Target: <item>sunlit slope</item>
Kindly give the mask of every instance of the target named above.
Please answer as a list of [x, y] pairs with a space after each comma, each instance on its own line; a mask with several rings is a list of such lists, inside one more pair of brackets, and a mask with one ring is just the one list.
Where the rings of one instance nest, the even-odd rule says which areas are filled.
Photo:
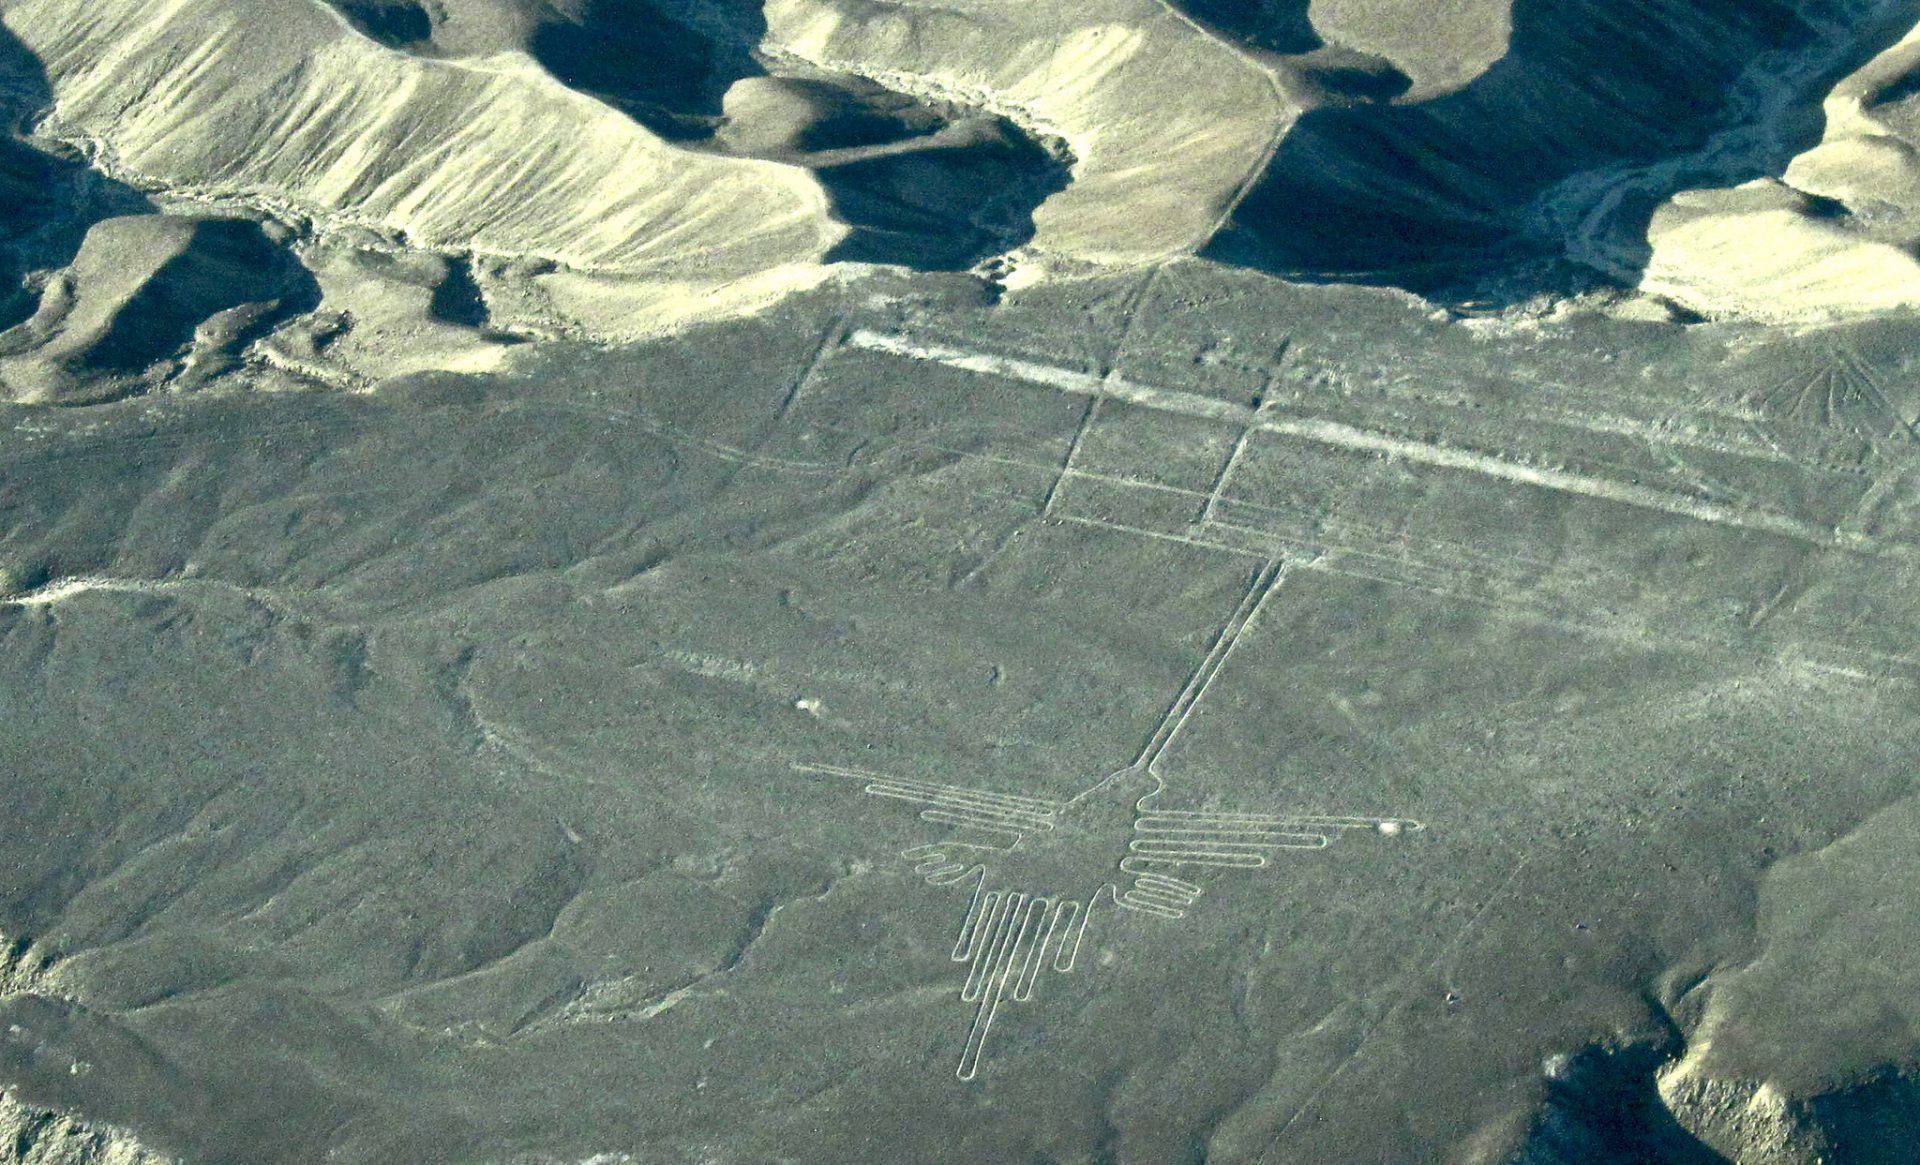
[[371, 224], [401, 232], [413, 243], [531, 259], [622, 281], [617, 292], [561, 275], [546, 280], [557, 314], [617, 328], [623, 317], [656, 323], [743, 308], [820, 277], [817, 261], [840, 236], [813, 178], [792, 166], [695, 154], [673, 148], [618, 112], [553, 80], [524, 57], [511, 54], [460, 62], [431, 61], [387, 49], [358, 34], [329, 10], [300, 0], [181, 0], [74, 5], [64, 0], [27, 0], [0, 8], [7, 25], [45, 64], [57, 103], [50, 130], [95, 140], [118, 175], [145, 186], [249, 197], [299, 213]]
[[[0, 0], [6, 26], [45, 63], [56, 104], [47, 132], [97, 143], [101, 164], [146, 189], [236, 196], [296, 216], [396, 230], [415, 245], [553, 263], [535, 279], [553, 299], [553, 319], [615, 334], [748, 308], [825, 276], [822, 260], [847, 233], [844, 216], [808, 166], [691, 147], [604, 93], [555, 73], [520, 5], [455, 5], [443, 29], [420, 11], [416, 23], [461, 50], [383, 32], [315, 0], [113, 0], [81, 7], [59, 0]], [[824, 0], [774, 0], [749, 23], [763, 61], [869, 79], [940, 107], [983, 110], [1064, 142], [1072, 155], [1071, 179], [1034, 212], [1026, 277], [1093, 264], [1139, 264], [1194, 251], [1210, 237], [1298, 111], [1266, 63], [1153, 0], [1104, 0], [1082, 5], [863, 5]], [[701, 84], [726, 88], [724, 68]]]
[[1209, 238], [1296, 112], [1262, 63], [1152, 0], [1096, 0], [1064, 6], [971, 1], [938, 5], [881, 5], [852, 0], [769, 0], [765, 47], [829, 67], [869, 75], [900, 91], [974, 103], [1066, 140], [1074, 155], [1073, 182], [1035, 210], [1033, 250], [1112, 265], [1145, 262], [1195, 250]]
[[[0, 19], [45, 68], [53, 107], [43, 133], [85, 143], [108, 173], [150, 193], [233, 199], [315, 236], [366, 226], [413, 247], [473, 256], [492, 326], [528, 337], [572, 330], [617, 338], [753, 310], [826, 278], [838, 259], [957, 270], [983, 262], [1010, 282], [1147, 265], [1194, 253], [1292, 278], [1389, 283], [1443, 299], [1515, 303], [1535, 288], [1554, 295], [1566, 260], [1717, 317], [1797, 322], [1920, 305], [1920, 40], [1898, 34], [1919, 9], [1900, 0], [1775, 0], [1734, 8], [1693, 0], [1550, 4], [1535, 0], [1343, 0], [1240, 6], [1217, 0], [1094, 0], [1072, 5], [773, 0], [764, 3], [309, 0], [0, 0]], [[1820, 128], [1808, 119], [1824, 95], [1824, 138], [1785, 164]]]
[[1823, 102], [1824, 131], [1817, 145], [1793, 158], [1779, 180], [1762, 180], [1732, 188], [1683, 191], [1655, 214], [1649, 228], [1650, 257], [1642, 285], [1710, 316], [1797, 322], [1920, 305], [1920, 264], [1914, 250], [1920, 243], [1920, 27], [1835, 85]]

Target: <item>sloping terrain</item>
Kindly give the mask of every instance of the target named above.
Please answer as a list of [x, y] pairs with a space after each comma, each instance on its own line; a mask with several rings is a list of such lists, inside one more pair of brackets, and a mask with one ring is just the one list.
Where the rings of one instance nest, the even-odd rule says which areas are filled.
[[159, 385], [182, 370], [173, 359], [183, 352], [201, 380], [234, 363], [238, 347], [285, 316], [311, 309], [319, 297], [312, 278], [253, 221], [243, 218], [199, 218], [175, 214], [109, 218], [92, 225], [72, 262], [48, 282], [34, 316], [0, 336], [0, 371], [22, 400], [80, 404], [124, 396]]
[[848, 1165], [1909, 1165], [1920, 1127], [1913, 899], [1920, 790], [1920, 0], [1083, 0], [0, 0], [0, 1161], [37, 1165]]
[[[985, 308], [922, 276], [890, 298], [830, 288], [761, 317], [638, 348], [536, 345], [507, 373], [393, 379], [376, 392], [154, 397], [61, 413], [14, 405], [0, 486], [5, 797], [14, 832], [0, 880], [0, 930], [30, 942], [1, 1004], [0, 1073], [35, 1112], [81, 1114], [192, 1162], [442, 1162], [983, 1160], [1526, 1165], [1750, 1165], [1904, 1129], [1897, 1070], [1909, 1052], [1899, 907], [1915, 751], [1914, 442], [1738, 391], [1825, 351], [1757, 349], [1727, 331], [1582, 318], [1515, 335], [1475, 334], [1388, 290], [1306, 288], [1194, 263], [1086, 300], [1034, 292]], [[951, 805], [1067, 799], [1155, 742], [1171, 812], [1358, 814], [1423, 825], [1280, 852], [1255, 867], [1183, 870], [1189, 908], [1170, 918], [1095, 896], [1082, 964], [1006, 1002], [974, 1080], [955, 1078], [972, 1012], [954, 949], [966, 888], [925, 883], [911, 855], [953, 834], [820, 765], [951, 787]], [[1913, 328], [1847, 336], [1863, 375], [1892, 382]]]
[[[1569, 3], [1517, 0], [1505, 53], [1459, 87], [1443, 93], [1317, 110], [1300, 119], [1209, 255], [1298, 276], [1386, 282], [1456, 296], [1491, 278], [1496, 297], [1500, 278], [1543, 261], [1575, 260], [1630, 280], [1645, 263], [1644, 225], [1656, 202], [1705, 174], [1737, 181], [1785, 163], [1786, 154], [1768, 146], [1778, 120], [1815, 101], [1832, 81], [1883, 43], [1888, 20], [1914, 22], [1912, 5], [1860, 4], [1832, 14], [1788, 0], [1730, 6], [1708, 0]], [[1509, 295], [1553, 286], [1535, 273]]]
[[1920, 236], [1920, 168], [1916, 168], [1915, 82], [1920, 70], [1920, 30], [1915, 30], [1836, 85], [1823, 103], [1824, 131], [1774, 178], [1731, 189], [1696, 189], [1660, 208], [1648, 234], [1653, 250], [1645, 284], [1707, 314], [1791, 323], [1816, 322], [1853, 313], [1908, 308], [1920, 303], [1920, 266], [1913, 253]]
[[[41, 143], [71, 142], [110, 176], [143, 191], [276, 218], [317, 267], [371, 230], [386, 254], [424, 250], [464, 266], [498, 336], [635, 335], [759, 309], [854, 262], [979, 272], [1012, 288], [1197, 253], [1294, 278], [1392, 283], [1457, 304], [1498, 307], [1603, 281], [1644, 287], [1700, 313], [1768, 319], [1886, 309], [1910, 302], [1901, 203], [1913, 185], [1894, 157], [1906, 34], [1920, 17], [1911, 0], [1779, 0], [1737, 7], [1683, 0], [1588, 5], [1462, 0], [1440, 6], [1383, 0], [1235, 5], [1114, 0], [1064, 8], [869, 4], [826, 0], [448, 0], [257, 0], [76, 7], [51, 0], [11, 0], [0, 11], [45, 85], [14, 103]], [[372, 315], [395, 320], [338, 345], [358, 317], [339, 296], [279, 346], [282, 371], [362, 384], [379, 377], [379, 351], [411, 368], [442, 351], [447, 367], [498, 363], [496, 338], [446, 335], [392, 292]], [[392, 337], [429, 336], [413, 354]], [[1786, 288], [1762, 305], [1757, 287]]]

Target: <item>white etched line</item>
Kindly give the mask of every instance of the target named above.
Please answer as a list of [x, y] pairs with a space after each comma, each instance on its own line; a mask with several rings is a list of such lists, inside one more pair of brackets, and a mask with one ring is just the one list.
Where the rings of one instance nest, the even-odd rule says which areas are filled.
[[1120, 896], [1119, 903], [1124, 907], [1170, 919], [1184, 918], [1185, 909], [1192, 904], [1183, 896], [1157, 890], [1136, 888], [1129, 890]]
[[967, 947], [963, 961], [969, 964], [969, 981], [973, 978], [978, 962], [984, 955], [992, 937], [1003, 895], [999, 892], [988, 892], [981, 899], [980, 912], [976, 917], [972, 931], [967, 937]]
[[1011, 895], [1014, 903], [1003, 931], [1005, 937], [989, 958], [991, 966], [978, 997], [979, 1002], [965, 1048], [956, 1073], [961, 1080], [974, 1080], [984, 1052], [985, 1042], [1015, 971], [1017, 960], [1030, 927], [1031, 915], [1026, 908], [1028, 895], [1021, 893]]
[[[1211, 522], [1243, 454], [1257, 428], [1253, 423], [1241, 429], [1209, 490], [1197, 521], [1202, 527]], [[1273, 385], [1272, 372], [1262, 372], [1261, 387], [1253, 405], [1256, 418], [1266, 410]], [[1291, 344], [1283, 344], [1282, 352]]]
[[985, 936], [984, 947], [972, 961], [968, 977], [962, 988], [961, 999], [966, 1002], [974, 1002], [980, 998], [989, 972], [997, 960], [1004, 943], [1009, 918], [1016, 907], [1015, 900], [1024, 896], [1003, 892], [995, 892], [987, 925], [982, 929]]
[[1044, 517], [1050, 515], [1057, 497], [1065, 481], [1075, 473], [1075, 465], [1085, 437], [1097, 420], [1103, 398], [1096, 396], [1090, 398], [1072, 437], [1069, 447], [1042, 503], [1041, 512]]
[[956, 858], [949, 850], [955, 848], [973, 849], [988, 848], [968, 843], [955, 843], [948, 845], [933, 845], [917, 846], [901, 852], [900, 857], [916, 863], [914, 870], [932, 885], [951, 885], [963, 880], [966, 876], [983, 870], [984, 866]]
[[987, 897], [985, 889], [985, 872], [982, 868], [965, 918], [951, 954], [952, 961], [963, 962], [971, 958], [975, 934], [979, 927]]
[[936, 806], [945, 809], [1001, 818], [1010, 822], [1026, 823], [1037, 829], [1051, 829], [1051, 815], [1038, 814], [1031, 811], [1011, 809], [959, 797], [902, 790], [892, 786], [875, 784], [867, 787], [864, 791], [874, 796]]
[[1252, 407], [1181, 391], [1153, 388], [1115, 376], [1103, 377], [1037, 362], [974, 352], [860, 329], [849, 335], [849, 345], [923, 361], [929, 361], [966, 371], [1011, 378], [1050, 387], [1062, 392], [1113, 399], [1144, 407], [1243, 425], [1253, 422], [1257, 413]]
[[[1128, 870], [1137, 873], [1133, 887], [1117, 897], [1118, 904], [1130, 909], [1168, 919], [1184, 918], [1186, 910], [1197, 903], [1202, 894], [1202, 886], [1163, 874]], [[1127, 870], [1127, 861], [1122, 861], [1122, 868]]]
[[[1213, 828], [1188, 826], [1173, 828], [1160, 827], [1136, 828], [1138, 832], [1161, 834], [1160, 840], [1171, 842], [1197, 842], [1204, 841], [1238, 845], [1260, 845], [1270, 841], [1276, 844], [1283, 844], [1302, 837], [1319, 837], [1320, 833], [1294, 829], [1249, 828], [1245, 827]], [[1157, 839], [1141, 839], [1143, 843]]]
[[774, 428], [785, 420], [795, 403], [804, 395], [835, 348], [844, 342], [846, 317], [842, 313], [835, 315], [823, 332], [795, 380], [779, 404], [774, 420]]
[[1234, 840], [1256, 841], [1262, 837], [1294, 835], [1304, 832], [1320, 833], [1330, 829], [1360, 828], [1354, 825], [1313, 825], [1307, 822], [1228, 822], [1215, 825], [1192, 821], [1164, 822], [1142, 818], [1135, 822], [1136, 833], [1166, 835], [1174, 837], [1215, 837]]
[[1143, 855], [1168, 855], [1194, 853], [1244, 854], [1257, 856], [1268, 849], [1325, 848], [1333, 839], [1321, 833], [1296, 832], [1260, 834], [1255, 840], [1244, 834], [1224, 835], [1202, 833], [1184, 836], [1134, 839], [1129, 843], [1129, 851]]
[[1196, 896], [1202, 892], [1202, 887], [1197, 884], [1167, 875], [1149, 873], [1141, 875], [1136, 881], [1136, 885], [1158, 890], [1174, 892]]
[[1220, 470], [1207, 493], [1198, 521], [1203, 526], [1214, 521], [1214, 514], [1230, 483], [1233, 474], [1256, 428], [1249, 425], [1242, 428]]
[[[1053, 520], [1135, 536], [1146, 537], [1181, 544], [1201, 549], [1216, 551], [1250, 557], [1263, 558], [1267, 556], [1264, 552], [1241, 546], [1170, 533], [1145, 527], [1140, 527], [1071, 515], [1059, 515]], [[1262, 537], [1273, 537], [1259, 531]]]
[[1054, 903], [1053, 899], [1036, 896], [1027, 905], [1020, 939], [1009, 965], [1013, 970], [1011, 998], [1017, 1002], [1030, 1000], [1033, 993], [1034, 981], [1040, 969], [1042, 952], [1046, 941], [1045, 926]]
[[[1018, 832], [1030, 829], [1041, 832], [1051, 831], [1051, 821], [1028, 821], [1006, 813], [982, 809], [971, 805], [935, 802], [921, 813], [923, 819], [933, 821], [958, 821]], [[919, 804], [928, 804], [927, 798], [896, 796], [880, 793], [878, 795]]]
[[1141, 385], [1115, 377], [1105, 379], [1032, 361], [983, 354], [861, 329], [849, 336], [850, 345], [975, 372], [1017, 379], [1068, 393], [1103, 397], [1158, 410], [1254, 428], [1348, 450], [1471, 473], [1525, 485], [1672, 514], [1712, 524], [1779, 535], [1826, 546], [1837, 542], [1833, 532], [1780, 514], [1750, 513], [1669, 491], [1557, 469], [1535, 466], [1488, 455], [1407, 439], [1318, 418], [1291, 417], [1198, 394]]
[[1025, 973], [1016, 988], [1014, 999], [1023, 1002], [1031, 1000], [1036, 979], [1047, 963], [1057, 958], [1055, 938], [1060, 931], [1066, 900], [1042, 900], [1047, 914], [1045, 925], [1035, 945]]
[[973, 1024], [956, 1074], [962, 1081], [970, 1081], [976, 1077], [988, 1035], [1014, 970], [1014, 958], [1027, 928], [1028, 914], [1019, 906], [1024, 904], [1025, 894], [1015, 894], [1014, 899], [1023, 901], [1015, 907], [1017, 931], [1010, 931], [1010, 938], [996, 953], [994, 964], [981, 993]]
[[796, 770], [862, 781], [868, 795], [930, 806], [921, 813], [924, 819], [989, 828], [1017, 834], [1026, 830], [1050, 832], [1057, 807], [1048, 801], [1014, 795], [983, 792], [962, 787], [891, 777], [871, 771], [811, 763], [793, 763]]
[[1135, 767], [1145, 767], [1150, 771], [1177, 737], [1269, 595], [1279, 587], [1286, 574], [1287, 564], [1276, 558], [1265, 564], [1257, 574], [1234, 612], [1215, 640], [1207, 656], [1190, 676], [1186, 686], [1168, 709], [1156, 731], [1135, 761]]
[[1184, 911], [1161, 903], [1145, 896], [1136, 891], [1131, 890], [1120, 896], [1119, 903], [1123, 907], [1150, 914], [1169, 920], [1178, 920], [1184, 918]]
[[923, 820], [944, 824], [974, 827], [1018, 834], [1030, 830], [1036, 832], [1047, 832], [1053, 830], [1051, 823], [1032, 824], [1008, 818], [941, 809], [926, 809], [919, 814]]
[[[1260, 852], [1233, 850], [1222, 847], [1190, 847], [1167, 842], [1150, 842], [1134, 841], [1128, 849], [1143, 862], [1162, 862], [1172, 864], [1203, 864], [1253, 869], [1262, 868], [1267, 864], [1267, 858]], [[1318, 845], [1304, 844], [1293, 848], [1324, 848], [1327, 839], [1317, 837]]]
[[1125, 319], [1109, 360], [1104, 365], [1103, 374], [1108, 377], [1113, 376], [1118, 365], [1125, 360], [1147, 306], [1166, 270], [1165, 262], [1151, 267], [1137, 285], [1127, 293], [1124, 307]]
[[1046, 967], [1046, 963], [1054, 963], [1054, 969], [1060, 969], [1060, 942], [1066, 935], [1059, 926], [1072, 917], [1068, 909], [1076, 905], [1065, 898], [1056, 898], [1052, 903], [1052, 910], [1046, 914], [1046, 929], [1033, 950], [1033, 972], [1021, 981], [1020, 990], [1014, 991], [1014, 999], [1023, 1001], [1033, 999], [1033, 982]]
[[1094, 903], [1098, 894], [1083, 906], [1077, 901], [1063, 903], [1060, 909], [1066, 930], [1062, 932], [1062, 939], [1055, 953], [1053, 965], [1055, 971], [1064, 974], [1071, 973], [1074, 969]]
[[891, 782], [876, 782], [868, 784], [864, 791], [875, 796], [925, 803], [958, 810], [965, 810], [1007, 818], [1029, 820], [1038, 828], [1050, 828], [1053, 813], [1009, 806], [1002, 802], [947, 790], [927, 791], [901, 787]]
[[1395, 826], [1412, 832], [1426, 828], [1423, 823], [1414, 819], [1379, 817], [1313, 815], [1267, 815], [1155, 809], [1137, 819], [1135, 825], [1136, 830], [1151, 830], [1189, 828], [1183, 822], [1196, 826], [1202, 823], [1217, 823], [1229, 828], [1244, 826], [1266, 827], [1315, 826], [1376, 829], [1383, 826]]
[[1057, 807], [1054, 802], [1019, 795], [967, 788], [888, 775], [868, 770], [814, 763], [794, 763], [794, 769], [844, 777], [874, 783], [927, 792], [949, 792], [982, 801], [990, 801], [1022, 809], [1050, 812]]
[[1225, 658], [1240, 630], [1270, 583], [1269, 574], [1275, 572], [1277, 564], [1271, 564], [1258, 573], [1210, 646], [1207, 654], [1190, 674], [1182, 689], [1168, 706], [1161, 720], [1134, 761], [1134, 766], [1150, 765], [1174, 734], [1178, 724], [1197, 701], [1201, 692]]

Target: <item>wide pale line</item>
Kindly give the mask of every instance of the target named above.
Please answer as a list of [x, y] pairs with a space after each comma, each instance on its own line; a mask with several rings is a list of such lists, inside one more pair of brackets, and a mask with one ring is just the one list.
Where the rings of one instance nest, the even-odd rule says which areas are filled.
[[1781, 515], [1762, 513], [1751, 514], [1663, 490], [1555, 469], [1531, 466], [1491, 456], [1392, 436], [1328, 420], [1276, 416], [1270, 409], [1262, 410], [1183, 391], [1155, 388], [1112, 377], [1105, 378], [1030, 361], [978, 353], [860, 329], [848, 338], [852, 346], [942, 364], [963, 370], [1014, 378], [1068, 393], [1114, 399], [1152, 409], [1246, 426], [1350, 450], [1375, 453], [1409, 462], [1459, 470], [1551, 490], [1664, 512], [1709, 523], [1781, 535], [1822, 545], [1839, 544], [1834, 532]]

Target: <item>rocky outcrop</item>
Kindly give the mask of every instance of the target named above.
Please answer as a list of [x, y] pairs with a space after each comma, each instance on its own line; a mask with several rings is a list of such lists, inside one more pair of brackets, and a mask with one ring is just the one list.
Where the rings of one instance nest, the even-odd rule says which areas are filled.
[[10, 1093], [0, 1091], [0, 1161], [13, 1165], [177, 1165], [176, 1159], [154, 1151], [123, 1130], [86, 1121], [79, 1117], [26, 1103]]
[[1759, 958], [1710, 976], [1701, 990], [1708, 1001], [1683, 1056], [1660, 1071], [1658, 1091], [1677, 1122], [1733, 1165], [1889, 1165], [1909, 1160], [1920, 1139], [1920, 1084], [1911, 1073], [1920, 1060], [1920, 993], [1911, 955], [1919, 929], [1911, 906], [1911, 889], [1920, 861], [1920, 800], [1893, 804], [1832, 844], [1778, 864], [1762, 884]]

